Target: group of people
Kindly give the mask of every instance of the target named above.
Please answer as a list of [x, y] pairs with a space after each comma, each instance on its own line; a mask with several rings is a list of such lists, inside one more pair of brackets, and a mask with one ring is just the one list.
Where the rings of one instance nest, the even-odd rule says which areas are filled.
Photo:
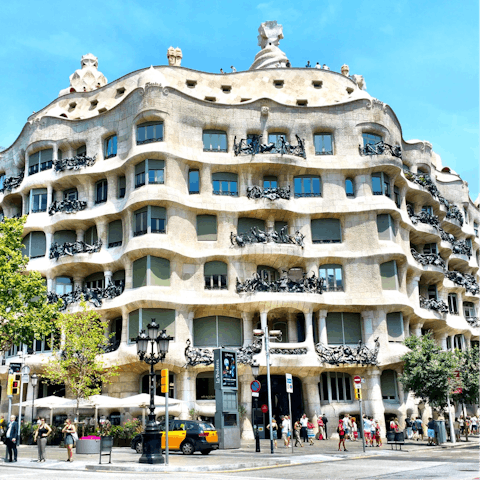
[[[357, 441], [358, 437], [358, 426], [356, 417], [350, 416], [349, 414], [345, 414], [343, 418], [339, 418], [339, 422], [337, 428], [337, 432], [339, 435], [339, 439], [338, 450], [340, 451], [342, 446], [344, 451], [347, 451], [345, 443], [346, 439], [353, 441]], [[381, 433], [379, 422], [371, 416], [363, 415], [363, 429], [365, 437], [365, 447], [378, 447], [382, 446]]]
[[291, 446], [292, 438], [292, 433], [295, 447], [299, 446], [303, 449], [303, 443], [307, 443], [310, 445], [314, 445], [315, 432], [314, 431], [314, 425], [304, 413], [302, 417], [298, 418], [292, 426], [291, 418], [287, 415], [280, 415], [280, 425], [276, 420], [274, 415], [272, 418], [272, 423], [266, 427], [271, 433], [275, 448], [279, 448], [277, 443], [279, 429], [281, 433], [285, 448], [289, 448]]
[[[330, 70], [328, 66], [325, 64], [323, 64], [323, 67], [318, 61], [315, 66], [316, 69]], [[306, 63], [305, 68], [312, 68], [310, 61], [307, 61], [307, 65]]]

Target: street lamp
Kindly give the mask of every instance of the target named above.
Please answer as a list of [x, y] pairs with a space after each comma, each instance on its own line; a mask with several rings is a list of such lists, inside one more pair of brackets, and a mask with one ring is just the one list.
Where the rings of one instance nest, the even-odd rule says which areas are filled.
[[155, 404], [156, 376], [154, 370], [154, 366], [165, 358], [169, 347], [169, 342], [174, 338], [167, 335], [166, 331], [162, 330], [158, 335], [159, 326], [153, 318], [151, 322], [147, 327], [148, 336], [143, 329], [136, 339], [132, 339], [137, 342], [137, 354], [140, 360], [150, 365], [150, 400], [148, 420], [145, 431], [142, 435], [143, 451], [142, 455], [139, 460], [140, 463], [156, 464], [165, 463], [162, 453], [160, 430], [155, 417]]
[[[269, 425], [272, 426], [272, 405], [271, 388], [270, 365], [270, 350], [269, 341], [281, 341], [282, 336], [282, 332], [279, 330], [273, 330], [269, 331], [268, 326], [265, 326], [264, 330], [260, 329], [254, 329], [253, 332], [254, 336], [263, 337], [265, 341], [266, 362], [267, 370], [267, 385], [268, 405], [269, 421]], [[270, 435], [271, 454], [274, 454], [274, 444], [273, 435]]]
[[[258, 428], [255, 422], [257, 413], [258, 401], [258, 391], [254, 397], [254, 401], [253, 424], [256, 449], [256, 453], [261, 451], [260, 446], [260, 440], [259, 435]], [[255, 359], [252, 363], [251, 367], [252, 373], [255, 379], [258, 377], [259, 371], [259, 362]]]
[[35, 386], [36, 388], [38, 381], [38, 377], [35, 373], [31, 375], [31, 382], [33, 390], [32, 401], [32, 425], [34, 421], [34, 408], [35, 390]]

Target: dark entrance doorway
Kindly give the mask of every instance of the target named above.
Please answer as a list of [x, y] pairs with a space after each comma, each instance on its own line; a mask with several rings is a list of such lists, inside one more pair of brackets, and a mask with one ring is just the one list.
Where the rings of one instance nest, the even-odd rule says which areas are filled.
[[[272, 412], [280, 426], [280, 415], [285, 415], [289, 414], [288, 394], [286, 392], [286, 382], [285, 375], [271, 375], [272, 399]], [[259, 408], [264, 404], [268, 405], [267, 384], [267, 377], [264, 375], [257, 377], [262, 386], [258, 398], [252, 397], [253, 403], [252, 407], [255, 408], [255, 402], [258, 401], [258, 407], [256, 410], [255, 422], [259, 429], [260, 438], [269, 438], [268, 431], [265, 430], [269, 420], [269, 413], [263, 414]], [[291, 396], [293, 424], [304, 412], [304, 409], [301, 380], [293, 376], [293, 392]], [[279, 439], [281, 435], [281, 431], [279, 431]]]

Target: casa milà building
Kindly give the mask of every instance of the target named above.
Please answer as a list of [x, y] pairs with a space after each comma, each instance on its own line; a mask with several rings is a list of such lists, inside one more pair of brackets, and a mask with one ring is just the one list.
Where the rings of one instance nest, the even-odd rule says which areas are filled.
[[[325, 412], [332, 426], [340, 413], [358, 414], [358, 402], [354, 401], [353, 375], [363, 376], [364, 411], [384, 423], [390, 416], [429, 415], [429, 410], [401, 388], [403, 338], [431, 331], [444, 349], [467, 348], [479, 338], [479, 207], [469, 197], [467, 183], [443, 164], [428, 141], [404, 140], [399, 120], [390, 106], [369, 94], [362, 76], [349, 74], [347, 65], [338, 70], [293, 67], [279, 47], [283, 28], [269, 21], [259, 28], [259, 52], [249, 70], [220, 75], [183, 68], [181, 49], [168, 49], [168, 64], [138, 70], [109, 83], [99, 71], [96, 57], [87, 54], [59, 97], [30, 117], [14, 143], [0, 154], [0, 205], [4, 216], [28, 215], [24, 228], [25, 254], [31, 258], [27, 267], [44, 275], [51, 300], [61, 297], [67, 309], [78, 310], [81, 294], [109, 322], [112, 341], [103, 361], [120, 366], [120, 374], [102, 393], [119, 398], [148, 391], [147, 365], [139, 361], [133, 339], [153, 318], [174, 338], [164, 363], [155, 367], [171, 369], [171, 396], [183, 401], [173, 413], [185, 419], [193, 407], [202, 417], [213, 417], [215, 410], [211, 348], [223, 346], [239, 349], [239, 402], [247, 409], [242, 436], [252, 438], [251, 361], [260, 363], [260, 381], [265, 385], [266, 364], [264, 347], [253, 335], [253, 329], [268, 327], [282, 332], [281, 342], [272, 344], [271, 366], [274, 415], [288, 412], [284, 373], [294, 377], [293, 416], [305, 412], [312, 419]], [[38, 375], [50, 354], [48, 339], [33, 341], [25, 360]], [[35, 391], [35, 399], [54, 392], [42, 380]], [[17, 359], [17, 347], [3, 354], [7, 364]], [[137, 413], [109, 410], [102, 413], [124, 418]], [[6, 388], [2, 388], [1, 411], [7, 412]], [[269, 416], [258, 415], [257, 424], [265, 426]], [[266, 388], [261, 389], [260, 403], [266, 403]], [[33, 391], [29, 385], [25, 399], [32, 401]]]

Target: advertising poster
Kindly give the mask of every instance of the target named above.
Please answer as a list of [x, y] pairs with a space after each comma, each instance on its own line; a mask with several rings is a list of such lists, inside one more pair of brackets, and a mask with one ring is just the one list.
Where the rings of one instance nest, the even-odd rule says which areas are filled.
[[222, 351], [222, 386], [228, 388], [237, 388], [237, 373], [236, 356], [234, 352], [228, 352]]

